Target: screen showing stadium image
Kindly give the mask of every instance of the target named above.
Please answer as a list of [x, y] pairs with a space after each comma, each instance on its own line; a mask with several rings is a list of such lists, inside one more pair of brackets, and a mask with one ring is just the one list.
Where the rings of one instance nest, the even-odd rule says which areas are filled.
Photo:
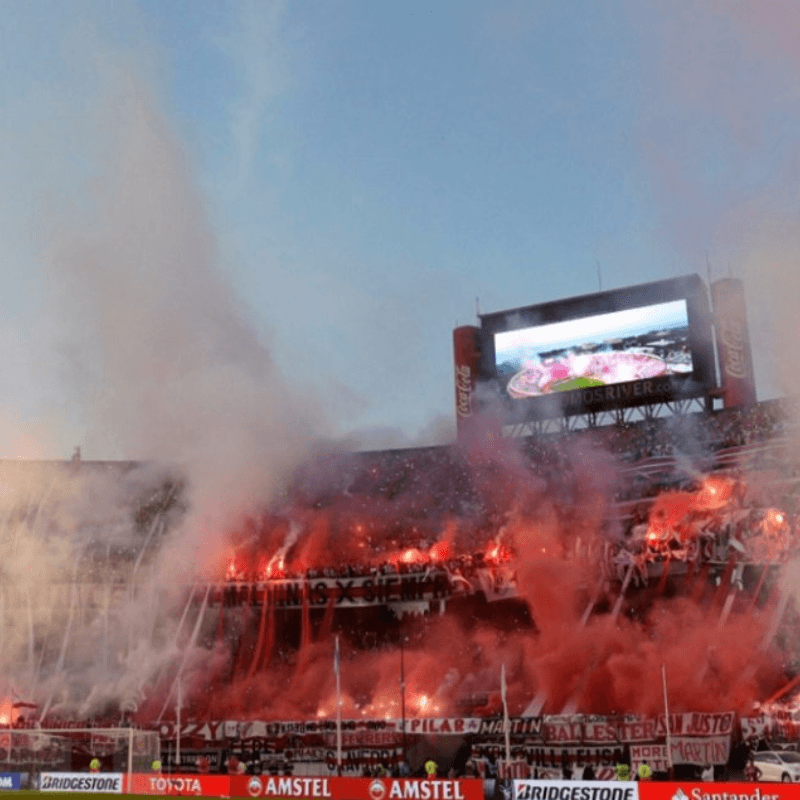
[[494, 333], [495, 368], [497, 377], [508, 396], [515, 400], [528, 399], [557, 392], [616, 384], [643, 379], [691, 374], [694, 369], [689, 329], [689, 317], [686, 298], [638, 307]]

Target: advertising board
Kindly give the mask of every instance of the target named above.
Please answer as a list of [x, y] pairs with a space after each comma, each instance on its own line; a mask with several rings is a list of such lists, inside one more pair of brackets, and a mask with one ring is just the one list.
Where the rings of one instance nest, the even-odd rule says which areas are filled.
[[93, 774], [69, 772], [42, 772], [39, 777], [38, 789], [43, 792], [59, 792], [106, 793], [121, 794], [123, 790], [123, 773], [101, 773]]
[[230, 781], [231, 797], [299, 798], [310, 800], [317, 798], [330, 798], [334, 800], [484, 800], [483, 781], [476, 779], [464, 779], [366, 778], [327, 778], [260, 776], [231, 776]]
[[19, 790], [22, 785], [22, 773], [9, 773], [5, 772], [0, 774], [0, 790]]
[[357, 779], [342, 779], [338, 784], [336, 797], [342, 800], [484, 800], [484, 782], [477, 779], [445, 779], [391, 778]]
[[716, 282], [711, 286], [717, 338], [717, 344], [725, 408], [751, 405], [756, 402], [754, 370], [744, 298], [744, 289], [741, 281], [733, 279], [725, 279]]
[[800, 785], [789, 783], [721, 783], [707, 782], [703, 783], [683, 782], [651, 782], [639, 783], [639, 800], [800, 800]]
[[252, 776], [230, 776], [230, 786], [231, 796], [238, 797], [297, 798], [333, 798], [333, 778], [306, 777]]
[[615, 781], [577, 781], [555, 780], [513, 780], [513, 800], [640, 800], [639, 783], [632, 781], [619, 782]]
[[480, 330], [473, 326], [462, 326], [454, 330], [453, 335], [455, 371], [455, 395], [457, 431], [461, 434], [468, 426], [473, 414], [474, 394], [476, 381], [480, 366]]
[[714, 385], [713, 351], [707, 289], [698, 275], [680, 278], [490, 314], [482, 315], [481, 376], [494, 384], [496, 396], [506, 404], [510, 420], [565, 415], [641, 405], [703, 395]]
[[127, 781], [127, 793], [131, 794], [167, 796], [187, 796], [230, 797], [230, 777], [226, 775], [154, 774], [130, 774]]

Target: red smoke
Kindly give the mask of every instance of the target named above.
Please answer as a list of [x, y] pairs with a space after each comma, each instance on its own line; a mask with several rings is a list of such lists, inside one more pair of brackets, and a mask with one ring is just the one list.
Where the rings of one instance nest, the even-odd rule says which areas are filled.
[[[409, 717], [499, 713], [500, 665], [506, 664], [510, 713], [519, 714], [537, 697], [537, 713], [659, 713], [663, 708], [661, 668], [666, 667], [671, 710], [751, 710], [753, 702], [771, 694], [784, 677], [778, 653], [763, 639], [774, 618], [774, 602], [737, 591], [723, 612], [731, 587], [731, 569], [720, 576], [718, 587], [700, 565], [689, 566], [659, 548], [639, 552], [642, 563], [662, 563], [662, 579], [632, 580], [620, 602], [620, 582], [601, 563], [620, 535], [608, 523], [617, 469], [612, 457], [592, 448], [560, 453], [561, 461], [545, 467], [508, 447], [491, 453], [420, 458], [416, 465], [393, 463], [356, 468], [336, 486], [299, 486], [287, 506], [246, 523], [233, 537], [227, 576], [253, 580], [354, 565], [442, 563], [480, 550], [483, 560], [516, 571], [517, 601], [473, 609], [384, 621], [375, 608], [357, 624], [343, 619], [332, 605], [311, 614], [307, 604], [280, 628], [265, 608], [222, 609], [212, 657], [197, 662], [187, 713], [194, 717], [286, 719], [333, 717], [337, 706], [332, 665], [334, 632], [342, 641], [342, 716], [397, 719], [401, 712], [400, 670], [403, 661], [406, 682], [405, 713]], [[715, 475], [699, 481], [692, 491], [665, 492], [651, 504], [647, 541], [676, 530], [683, 543], [740, 505], [747, 489], [741, 481]], [[790, 529], [782, 511], [771, 507], [762, 515], [765, 529]], [[163, 703], [168, 686], [160, 687], [141, 714]], [[364, 628], [375, 629], [369, 647], [363, 646]], [[293, 636], [299, 647], [281, 645]], [[529, 608], [532, 626], [520, 611]]]

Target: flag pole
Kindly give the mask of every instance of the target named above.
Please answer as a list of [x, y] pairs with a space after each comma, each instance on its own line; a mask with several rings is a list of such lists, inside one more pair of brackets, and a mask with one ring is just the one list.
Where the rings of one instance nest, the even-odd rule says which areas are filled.
[[341, 673], [340, 650], [339, 638], [338, 634], [335, 638], [334, 665], [334, 670], [336, 681], [336, 742], [337, 774], [341, 776], [342, 750], [342, 729], [341, 710], [342, 706], [341, 697]]
[[181, 721], [182, 699], [182, 679], [181, 681], [180, 671], [178, 675], [176, 709], [176, 750], [175, 755], [176, 767], [176, 771], [180, 772], [181, 748]]
[[505, 753], [506, 767], [509, 772], [508, 777], [510, 777], [510, 724], [508, 712], [507, 697], [507, 689], [505, 663], [501, 664], [501, 696], [503, 708], [503, 726], [505, 742]]
[[406, 685], [405, 676], [404, 653], [404, 636], [401, 630], [400, 639], [400, 667], [401, 713], [402, 735], [403, 764], [407, 764], [407, 748], [406, 725], [406, 711], [405, 707]]
[[668, 700], [666, 673], [665, 665], [662, 663], [661, 670], [665, 715], [666, 745], [667, 753], [667, 763], [670, 780], [672, 778], [673, 771], [672, 750], [671, 734], [670, 727], [670, 720]]

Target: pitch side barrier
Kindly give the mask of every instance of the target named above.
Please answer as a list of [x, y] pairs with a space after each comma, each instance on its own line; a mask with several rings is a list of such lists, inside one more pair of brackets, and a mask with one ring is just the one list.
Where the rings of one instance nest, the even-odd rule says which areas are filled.
[[126, 782], [126, 792], [135, 795], [154, 795], [162, 797], [173, 796], [199, 796], [227, 798], [231, 797], [231, 776], [224, 775], [173, 774], [169, 775], [148, 773], [149, 774], [132, 774], [128, 776]]
[[0, 775], [0, 791], [7, 790], [20, 790], [25, 784], [27, 787], [28, 773], [20, 773], [2, 772]]
[[638, 789], [639, 783], [632, 781], [582, 781], [550, 780], [512, 780], [513, 800], [640, 800]]
[[56, 792], [110, 794], [122, 794], [124, 789], [124, 773], [92, 773], [70, 772], [43, 772], [39, 775], [36, 787], [42, 792]]
[[800, 784], [786, 783], [745, 783], [625, 781], [577, 781], [513, 780], [509, 800], [800, 800]]
[[720, 783], [710, 782], [706, 783], [688, 782], [646, 782], [639, 785], [641, 800], [800, 800], [800, 784], [790, 783], [768, 783], [724, 782]]
[[[800, 800], [800, 783], [729, 783], [531, 780], [524, 779], [483, 781], [479, 779], [401, 778], [362, 778], [224, 775], [180, 775], [105, 773], [44, 772], [39, 776], [38, 789], [44, 792], [151, 795], [163, 797], [176, 796], [195, 796], [227, 798], [258, 798], [302, 800]], [[18, 788], [18, 779], [0, 782], [0, 790]]]
[[[486, 800], [484, 781], [479, 779], [401, 778], [356, 778], [322, 777], [175, 774], [169, 775], [149, 773], [104, 773], [44, 772], [39, 776], [37, 788], [43, 792], [150, 795], [161, 797], [178, 796], [194, 796], [226, 798], [265, 798], [290, 800]], [[0, 784], [0, 788], [19, 788], [19, 781], [10, 780], [7, 786]], [[510, 791], [511, 782], [506, 782]]]
[[131, 794], [141, 794], [162, 796], [199, 796], [233, 798], [263, 798], [303, 800], [485, 800], [484, 782], [479, 779], [449, 779], [302, 777], [295, 776], [201, 775], [192, 774], [178, 775], [132, 774], [126, 781], [126, 791]]
[[479, 779], [471, 779], [355, 778], [321, 778], [257, 776], [231, 776], [231, 797], [298, 798], [305, 800], [484, 800], [484, 782]]

